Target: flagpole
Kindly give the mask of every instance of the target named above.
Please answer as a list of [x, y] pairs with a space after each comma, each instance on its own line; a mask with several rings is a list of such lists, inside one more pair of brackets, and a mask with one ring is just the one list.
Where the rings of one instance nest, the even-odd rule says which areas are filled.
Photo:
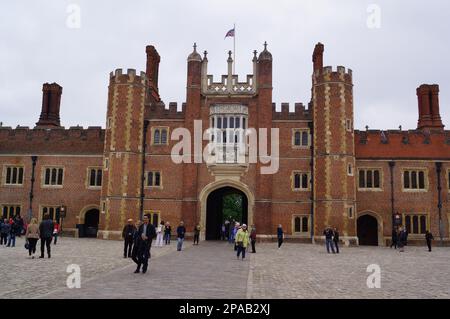
[[236, 52], [236, 28], [234, 23], [234, 35], [233, 40], [234, 44], [232, 45], [234, 45], [233, 52], [233, 75], [235, 74], [235, 70], [236, 58], [235, 54]]

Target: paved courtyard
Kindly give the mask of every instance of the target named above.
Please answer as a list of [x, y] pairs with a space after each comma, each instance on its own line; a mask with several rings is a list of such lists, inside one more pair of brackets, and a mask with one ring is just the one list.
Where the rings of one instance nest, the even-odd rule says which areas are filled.
[[[0, 275], [1, 281], [0, 298], [223, 298], [227, 299], [246, 298], [450, 298], [450, 248], [435, 248], [431, 254], [423, 247], [408, 247], [404, 254], [388, 248], [364, 247], [343, 248], [340, 255], [327, 255], [323, 246], [296, 244], [285, 244], [279, 251], [274, 244], [258, 244], [256, 254], [251, 254], [245, 262], [237, 261], [230, 245], [220, 242], [203, 242], [198, 246], [192, 246], [192, 242], [186, 242], [185, 251], [177, 252], [174, 244], [161, 248], [152, 247], [152, 256], [148, 274], [134, 274], [135, 265], [128, 259], [122, 258], [122, 242], [85, 239], [61, 238], [56, 246], [52, 246], [52, 259], [28, 259], [23, 239], [19, 239], [15, 248], [0, 247]], [[66, 285], [69, 264], [78, 264], [81, 270], [81, 289], [69, 289]], [[366, 282], [368, 276], [367, 267], [372, 264], [380, 265], [381, 272], [381, 288], [368, 289]]]

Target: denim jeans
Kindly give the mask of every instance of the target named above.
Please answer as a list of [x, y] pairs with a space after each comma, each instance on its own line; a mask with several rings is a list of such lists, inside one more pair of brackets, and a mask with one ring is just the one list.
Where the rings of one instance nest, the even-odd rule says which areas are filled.
[[7, 246], [15, 247], [16, 237], [14, 233], [14, 235], [10, 234], [8, 240], [8, 242]]
[[169, 244], [170, 244], [170, 239], [171, 235], [169, 234], [165, 234], [164, 236], [164, 240], [166, 245]]
[[237, 246], [237, 255], [238, 259], [241, 253], [242, 251], [242, 259], [244, 259], [245, 258], [246, 248], [242, 246]]
[[182, 246], [183, 244], [184, 238], [178, 238], [177, 241], [177, 250], [180, 251], [182, 250]]
[[326, 239], [326, 244], [327, 252], [330, 253], [330, 246], [332, 251], [334, 254], [335, 252], [334, 245], [332, 239]]

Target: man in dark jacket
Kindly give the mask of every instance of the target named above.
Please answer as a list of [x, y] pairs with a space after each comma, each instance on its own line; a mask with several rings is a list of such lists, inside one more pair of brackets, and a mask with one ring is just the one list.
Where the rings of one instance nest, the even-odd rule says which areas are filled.
[[45, 213], [47, 214], [44, 214], [44, 219], [40, 224], [39, 228], [40, 234], [41, 250], [41, 254], [39, 258], [44, 258], [44, 246], [46, 246], [47, 250], [48, 258], [51, 258], [51, 254], [50, 245], [51, 245], [54, 226], [53, 222], [50, 218], [49, 214]]
[[8, 237], [10, 233], [11, 229], [11, 225], [9, 224], [7, 219], [4, 219], [4, 221], [1, 225], [0, 234], [1, 232], [1, 238], [0, 245], [6, 245], [8, 240]]
[[327, 252], [330, 253], [330, 247], [332, 252], [334, 255], [335, 253], [333, 242], [332, 240], [333, 238], [333, 232], [331, 228], [331, 227], [328, 226], [324, 231], [323, 233], [325, 237], [326, 245]]
[[183, 221], [182, 220], [177, 228], [177, 251], [182, 251], [182, 246], [184, 241], [186, 230], [185, 226]]
[[137, 268], [135, 273], [139, 273], [142, 265], [142, 273], [146, 274], [148, 266], [148, 261], [151, 256], [150, 252], [152, 241], [156, 236], [156, 231], [154, 226], [149, 223], [149, 218], [147, 214], [143, 218], [143, 224], [139, 228], [138, 233], [137, 246], [138, 244], [137, 251], [137, 255], [133, 257], [133, 261], [137, 264]]
[[394, 246], [395, 249], [397, 249], [398, 241], [398, 233], [397, 229], [394, 228], [392, 232], [392, 242], [390, 248], [392, 248]]
[[132, 219], [128, 219], [128, 224], [124, 227], [122, 235], [124, 240], [124, 258], [131, 258], [132, 252], [133, 240], [133, 236], [136, 229], [134, 225], [133, 226], [133, 221]]
[[434, 238], [432, 234], [432, 233], [427, 230], [425, 236], [426, 242], [430, 253], [432, 250], [431, 242]]
[[336, 249], [336, 253], [339, 254], [339, 233], [337, 229], [338, 228], [334, 228], [333, 233], [333, 241]]

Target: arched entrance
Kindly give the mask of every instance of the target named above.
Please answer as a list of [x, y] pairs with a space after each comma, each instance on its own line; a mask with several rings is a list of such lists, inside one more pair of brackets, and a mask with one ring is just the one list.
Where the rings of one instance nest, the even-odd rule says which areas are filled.
[[96, 238], [97, 236], [98, 227], [99, 223], [99, 210], [95, 208], [96, 209], [91, 209], [86, 212], [84, 216], [84, 237], [91, 237]]
[[379, 230], [377, 218], [368, 214], [365, 214], [360, 216], [357, 220], [357, 234], [359, 242], [359, 245], [374, 246], [378, 246], [379, 242], [378, 234]]
[[217, 189], [210, 193], [207, 199], [206, 216], [205, 240], [219, 240], [220, 238], [222, 225], [226, 219], [230, 221], [234, 220], [246, 224], [248, 223], [248, 199], [244, 192], [235, 188], [228, 186]]
[[[236, 179], [232, 178], [223, 178], [205, 186], [202, 190], [199, 195], [200, 209], [200, 223], [202, 231], [201, 232], [201, 238], [204, 239], [206, 238], [206, 227], [208, 199], [209, 195], [215, 191], [224, 188], [231, 188], [244, 194], [247, 201], [247, 205], [242, 206], [246, 206], [247, 224], [251, 226], [254, 222], [253, 217], [253, 210], [255, 203], [255, 199], [253, 194], [248, 187], [248, 186]], [[211, 200], [211, 202], [215, 202]]]

